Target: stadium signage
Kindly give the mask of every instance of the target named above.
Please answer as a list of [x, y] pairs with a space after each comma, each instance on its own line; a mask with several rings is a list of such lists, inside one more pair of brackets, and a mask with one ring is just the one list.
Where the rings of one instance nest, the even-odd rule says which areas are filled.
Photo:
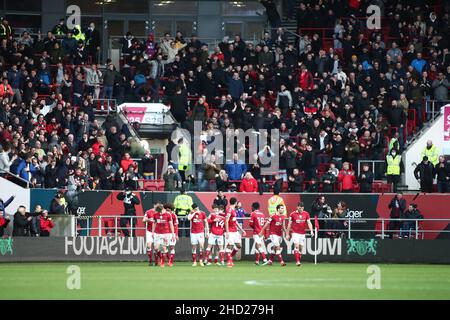
[[[310, 238], [306, 238], [305, 245], [302, 249], [302, 254], [315, 255], [323, 255], [338, 256], [342, 255], [342, 240], [340, 239], [321, 238], [317, 239], [317, 249], [314, 243], [314, 239]], [[252, 238], [244, 238], [245, 246], [245, 250], [244, 255], [254, 255], [255, 251], [254, 242]], [[292, 240], [287, 241], [284, 238], [284, 243], [287, 254], [293, 254], [294, 245]], [[263, 245], [266, 251], [271, 251], [273, 245], [269, 242], [268, 244], [264, 243]]]
[[361, 256], [365, 256], [366, 254], [371, 253], [375, 256], [377, 254], [376, 249], [378, 243], [375, 239], [367, 240], [362, 240], [348, 239], [347, 242], [347, 254], [349, 255], [352, 253], [356, 253]]
[[5, 239], [0, 239], [0, 252], [3, 257], [5, 255], [9, 252], [12, 256], [13, 254], [13, 238], [3, 238]]
[[141, 255], [146, 253], [146, 246], [144, 237], [138, 237], [135, 239], [128, 237], [109, 238], [107, 237], [76, 237], [78, 238], [65, 237], [65, 255], [74, 255], [78, 256], [83, 255], [99, 255], [97, 256], [105, 255], [109, 256], [124, 255]]

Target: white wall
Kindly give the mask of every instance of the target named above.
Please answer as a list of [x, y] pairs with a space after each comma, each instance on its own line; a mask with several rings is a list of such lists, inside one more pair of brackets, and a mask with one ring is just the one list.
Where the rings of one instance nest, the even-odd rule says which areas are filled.
[[[403, 162], [405, 169], [404, 181], [409, 189], [418, 190], [420, 189], [420, 185], [414, 176], [414, 170], [416, 166], [413, 163], [419, 164], [422, 160], [421, 155], [421, 151], [425, 148], [427, 140], [432, 140], [434, 145], [436, 146], [440, 154], [442, 154], [444, 149], [448, 151], [448, 146], [444, 144], [444, 118], [441, 112], [441, 114], [431, 127], [426, 130], [413, 144], [409, 146], [408, 150], [404, 152], [402, 156]], [[446, 105], [446, 107], [450, 107], [450, 105]]]
[[1, 177], [0, 178], [0, 197], [3, 201], [7, 201], [12, 195], [16, 196], [10, 205], [6, 209], [6, 213], [10, 216], [11, 220], [6, 230], [6, 234], [11, 235], [12, 227], [13, 223], [13, 216], [17, 209], [20, 205], [24, 205], [28, 211], [33, 209], [30, 209], [30, 190], [21, 187]]

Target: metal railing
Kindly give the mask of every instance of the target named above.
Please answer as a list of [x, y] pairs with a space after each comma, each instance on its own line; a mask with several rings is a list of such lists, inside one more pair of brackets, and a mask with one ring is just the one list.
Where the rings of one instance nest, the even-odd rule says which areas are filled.
[[426, 121], [430, 122], [431, 123], [435, 121], [441, 112], [441, 108], [447, 104], [450, 104], [450, 100], [442, 101], [441, 101], [426, 99], [425, 102], [425, 107]]
[[[328, 238], [341, 237], [352, 238], [353, 234], [358, 234], [358, 237], [365, 237], [360, 234], [367, 234], [368, 237], [377, 237], [382, 239], [389, 238], [401, 237], [406, 234], [408, 238], [417, 240], [424, 239], [426, 234], [439, 233], [450, 234], [450, 230], [443, 230], [427, 229], [423, 226], [427, 223], [440, 222], [446, 222], [450, 223], [450, 219], [411, 219], [389, 218], [318, 218], [319, 224], [322, 222], [323, 228], [319, 229], [319, 236]], [[76, 217], [74, 234], [78, 235], [93, 236], [100, 236], [105, 235], [118, 237], [124, 233], [122, 229], [126, 229], [131, 234], [146, 230], [146, 224], [142, 222], [143, 216], [139, 216], [110, 215], [108, 216], [82, 216]], [[251, 219], [248, 217], [237, 218], [239, 223], [243, 224], [247, 235], [252, 235], [252, 230], [246, 222]], [[361, 226], [369, 222], [373, 222], [375, 227], [369, 228], [362, 228]], [[188, 222], [184, 227], [178, 227], [184, 233], [190, 229]], [[391, 222], [397, 222], [399, 227], [394, 229], [389, 228]], [[335, 222], [342, 222], [342, 228], [331, 227]], [[126, 227], [121, 224], [121, 219], [127, 219]], [[186, 216], [178, 217], [179, 221], [187, 218]], [[406, 226], [406, 222], [412, 222]]]
[[25, 179], [24, 179], [17, 175], [3, 169], [0, 169], [0, 177], [3, 177], [8, 180], [18, 185], [28, 189], [30, 186], [30, 182]]
[[383, 160], [358, 160], [358, 169], [357, 167], [358, 176], [361, 172], [361, 167], [363, 164], [367, 164], [371, 166], [371, 172], [372, 172], [374, 176], [374, 180], [382, 180], [386, 178], [384, 177], [385, 171], [385, 161]]

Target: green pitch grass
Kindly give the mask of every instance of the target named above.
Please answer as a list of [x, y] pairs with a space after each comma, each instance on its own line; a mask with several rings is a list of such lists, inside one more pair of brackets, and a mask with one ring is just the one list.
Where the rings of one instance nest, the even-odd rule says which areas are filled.
[[[234, 268], [230, 269], [213, 265], [208, 267], [193, 267], [188, 263], [178, 263], [172, 268], [149, 267], [144, 263], [0, 263], [0, 300], [5, 299], [450, 299], [450, 266], [438, 265], [397, 265], [389, 264], [379, 265], [381, 272], [381, 289], [368, 290], [367, 285], [367, 264], [339, 264], [323, 263], [316, 265], [307, 262], [300, 268], [291, 263], [284, 267], [277, 265], [269, 267], [258, 267], [249, 262], [237, 262]], [[66, 285], [68, 277], [67, 268], [70, 264], [80, 266], [81, 276], [81, 290], [69, 290]]]

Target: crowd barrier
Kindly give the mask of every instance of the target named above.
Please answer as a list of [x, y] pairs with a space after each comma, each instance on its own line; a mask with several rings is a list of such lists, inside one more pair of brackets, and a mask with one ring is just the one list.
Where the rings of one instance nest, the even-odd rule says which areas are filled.
[[[48, 238], [6, 238], [0, 239], [0, 262], [24, 262], [57, 261], [67, 262], [88, 261], [133, 261], [145, 263], [147, 257], [144, 237], [129, 238], [121, 237], [52, 237]], [[317, 242], [312, 238], [308, 238], [303, 249], [303, 261], [313, 262], [316, 254], [318, 263], [325, 262], [391, 263], [427, 263], [450, 264], [449, 240], [433, 241], [360, 239], [335, 239], [319, 238]], [[191, 247], [189, 238], [181, 238], [176, 246], [175, 261], [189, 261], [191, 257]], [[254, 260], [254, 254], [253, 239], [247, 237], [243, 242], [242, 251], [236, 256], [237, 260]], [[287, 261], [293, 261], [293, 245], [291, 241], [282, 243], [283, 250], [282, 254]], [[271, 244], [266, 242], [266, 249], [270, 250]]]

